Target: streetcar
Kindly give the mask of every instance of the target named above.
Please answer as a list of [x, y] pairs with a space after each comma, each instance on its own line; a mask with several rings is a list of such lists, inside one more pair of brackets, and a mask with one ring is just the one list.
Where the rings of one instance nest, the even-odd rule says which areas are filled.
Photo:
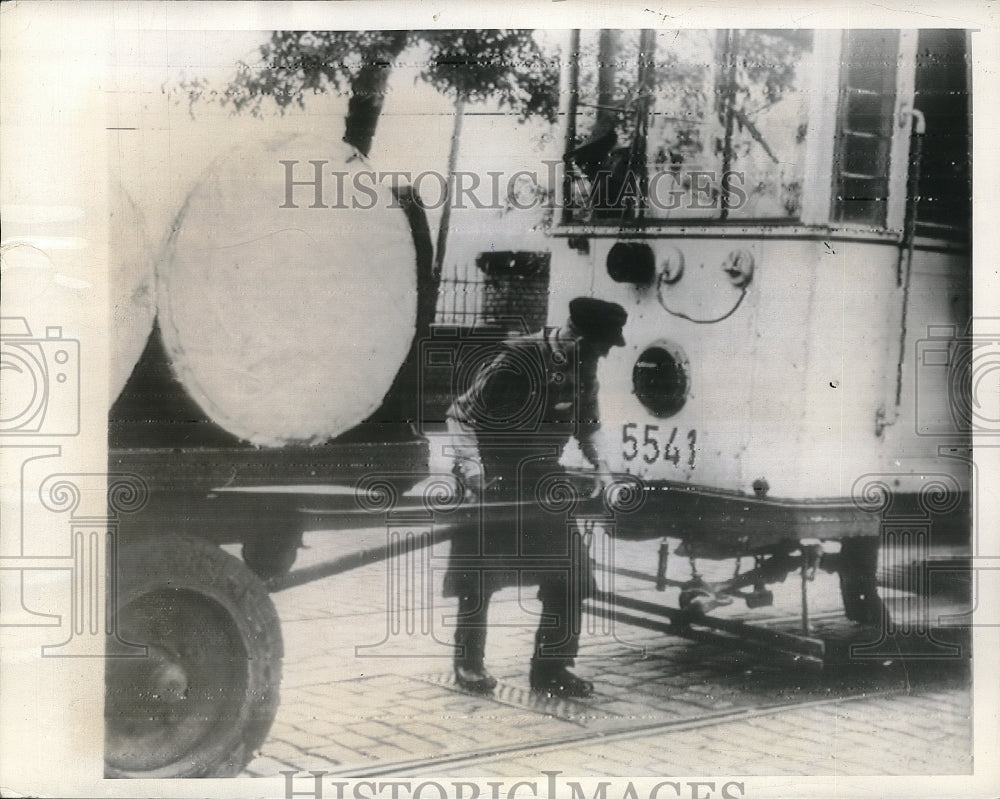
[[[624, 350], [613, 351], [600, 372], [602, 425], [610, 431], [606, 454], [614, 470], [639, 477], [647, 498], [641, 510], [617, 521], [616, 536], [679, 539], [675, 552], [691, 559], [692, 578], [682, 584], [681, 606], [704, 611], [741, 598], [753, 608], [771, 600], [766, 584], [813, 563], [839, 573], [847, 618], [877, 624], [885, 612], [874, 583], [879, 543], [907, 526], [915, 548], [969, 536], [971, 330], [969, 52], [967, 32], [954, 30], [802, 30], [644, 31], [603, 30], [572, 33], [564, 85], [565, 173], [551, 250], [550, 318], [559, 320], [570, 297], [586, 293], [620, 303], [629, 312]], [[697, 559], [754, 559], [754, 568], [718, 583], [699, 579]], [[663, 541], [657, 578], [664, 585], [668, 540]]]

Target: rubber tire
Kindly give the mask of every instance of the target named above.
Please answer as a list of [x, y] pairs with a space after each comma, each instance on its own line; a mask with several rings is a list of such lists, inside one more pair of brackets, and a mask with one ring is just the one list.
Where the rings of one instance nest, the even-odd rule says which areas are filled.
[[[136, 600], [157, 591], [181, 590], [187, 595], [204, 599], [215, 613], [221, 610], [232, 624], [247, 655], [246, 685], [234, 717], [227, 717], [212, 729], [208, 740], [199, 741], [174, 762], [141, 771], [124, 770], [108, 762], [106, 750], [105, 773], [107, 777], [156, 778], [195, 777], [228, 777], [240, 774], [266, 739], [277, 712], [282, 668], [283, 646], [279, 616], [264, 585], [240, 560], [206, 541], [192, 536], [169, 535], [161, 538], [144, 540], [124, 547], [118, 557], [118, 582], [114, 618], [117, 626], [118, 614]], [[105, 686], [109, 696], [124, 687], [113, 685], [110, 676]], [[125, 689], [136, 695], [146, 687], [136, 685]], [[109, 659], [106, 674], [110, 673], [114, 661]], [[155, 645], [155, 640], [131, 642]]]

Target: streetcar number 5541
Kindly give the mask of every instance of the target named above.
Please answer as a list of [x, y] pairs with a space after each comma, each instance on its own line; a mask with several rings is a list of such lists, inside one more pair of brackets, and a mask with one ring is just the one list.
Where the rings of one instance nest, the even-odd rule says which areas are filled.
[[661, 460], [669, 462], [676, 466], [682, 466], [695, 467], [697, 433], [695, 429], [688, 430], [685, 436], [678, 440], [678, 428], [674, 426], [664, 438], [665, 430], [662, 435], [658, 425], [648, 424], [643, 426], [640, 437], [639, 423], [625, 423], [622, 428], [623, 457], [627, 462], [640, 458], [649, 465]]

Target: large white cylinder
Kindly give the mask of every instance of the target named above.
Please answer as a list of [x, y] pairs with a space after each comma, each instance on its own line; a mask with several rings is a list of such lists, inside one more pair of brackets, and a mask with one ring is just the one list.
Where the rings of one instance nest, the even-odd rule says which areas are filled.
[[362, 422], [380, 405], [409, 351], [415, 334], [417, 299], [416, 251], [408, 221], [386, 182], [378, 182], [370, 164], [352, 148], [332, 138], [302, 137], [241, 145], [215, 162], [189, 195], [158, 269], [159, 317], [166, 348], [177, 377], [210, 418], [238, 437], [262, 446], [320, 443]]

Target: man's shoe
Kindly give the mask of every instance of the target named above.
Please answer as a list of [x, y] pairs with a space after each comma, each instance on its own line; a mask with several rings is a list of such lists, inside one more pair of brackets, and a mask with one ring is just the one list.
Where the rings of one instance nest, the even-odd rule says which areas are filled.
[[455, 664], [455, 683], [462, 689], [472, 693], [484, 694], [489, 693], [496, 687], [497, 681], [484, 667], [471, 668]]
[[530, 682], [533, 691], [555, 697], [584, 698], [592, 695], [594, 688], [593, 683], [578, 677], [565, 668], [558, 668], [551, 670], [543, 670], [531, 669]]

